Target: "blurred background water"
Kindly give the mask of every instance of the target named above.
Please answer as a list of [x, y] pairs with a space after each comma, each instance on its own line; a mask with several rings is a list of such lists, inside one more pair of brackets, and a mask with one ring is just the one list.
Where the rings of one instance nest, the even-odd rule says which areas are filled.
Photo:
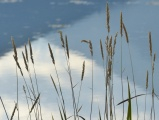
[[[107, 35], [106, 22], [106, 0], [47, 0], [1, 0], [0, 3], [0, 77], [0, 95], [4, 101], [9, 114], [11, 114], [14, 107], [14, 101], [16, 101], [16, 66], [13, 57], [13, 51], [11, 41], [11, 36], [13, 36], [17, 47], [19, 60], [24, 71], [26, 72], [21, 53], [24, 49], [24, 45], [28, 43], [28, 37], [32, 42], [33, 52], [35, 63], [36, 74], [37, 74], [44, 116], [45, 119], [51, 119], [51, 113], [58, 119], [59, 115], [57, 105], [57, 97], [50, 78], [50, 74], [56, 79], [54, 68], [52, 65], [47, 43], [51, 43], [62, 86], [64, 90], [64, 96], [67, 104], [68, 114], [71, 115], [72, 110], [71, 95], [69, 79], [66, 70], [66, 65], [65, 56], [62, 49], [59, 35], [57, 31], [62, 30], [63, 34], [68, 36], [70, 52], [70, 60], [74, 84], [79, 83], [82, 69], [82, 64], [85, 59], [86, 63], [86, 70], [80, 103], [83, 107], [80, 114], [87, 119], [89, 118], [91, 95], [91, 58], [88, 46], [80, 42], [82, 39], [92, 40], [94, 53], [94, 75], [95, 93], [93, 117], [97, 120], [98, 112], [98, 105], [103, 111], [104, 97], [104, 76], [101, 56], [100, 51], [99, 40], [105, 41]], [[158, 83], [159, 64], [158, 59], [159, 43], [158, 39], [159, 23], [158, 25], [159, 17], [158, 13], [159, 9], [159, 0], [114, 0], [109, 2], [110, 12], [110, 24], [111, 30], [110, 34], [114, 36], [116, 32], [119, 32], [120, 12], [123, 11], [123, 19], [127, 29], [129, 37], [136, 85], [138, 94], [145, 93], [146, 72], [148, 69], [151, 74], [151, 63], [149, 53], [148, 32], [152, 32], [153, 52], [157, 54], [157, 60], [155, 63], [155, 91], [157, 95], [159, 91], [158, 87], [159, 81]], [[115, 105], [121, 101], [122, 101], [120, 79], [120, 35], [117, 36], [117, 45], [114, 64], [114, 85]], [[123, 36], [123, 70], [124, 68], [123, 77], [126, 80], [127, 75], [129, 77], [132, 90], [132, 97], [134, 93], [128, 47]], [[27, 113], [26, 114], [27, 107], [24, 93], [22, 87], [24, 83], [22, 78], [19, 74], [20, 111], [21, 119], [26, 119]], [[144, 97], [140, 97], [138, 102], [140, 111], [140, 119], [143, 119], [144, 109]], [[2, 105], [0, 105], [0, 119], [6, 120], [6, 117]], [[116, 112], [118, 117], [121, 117], [122, 111], [121, 106], [116, 106]], [[125, 82], [124, 87], [126, 92], [124, 92], [125, 98], [127, 98], [127, 82]], [[151, 105], [151, 94], [148, 98], [148, 109]], [[28, 73], [24, 72], [24, 75], [27, 81], [29, 82]], [[136, 108], [134, 107], [133, 117], [135, 118], [136, 114]], [[150, 78], [149, 87], [149, 94], [151, 91], [151, 80]], [[150, 110], [147, 113], [147, 119], [149, 119]], [[76, 90], [78, 91], [80, 85], [77, 85]], [[34, 75], [33, 68], [32, 71], [32, 78]], [[133, 104], [135, 105], [135, 100]], [[16, 120], [17, 115], [15, 115]]]

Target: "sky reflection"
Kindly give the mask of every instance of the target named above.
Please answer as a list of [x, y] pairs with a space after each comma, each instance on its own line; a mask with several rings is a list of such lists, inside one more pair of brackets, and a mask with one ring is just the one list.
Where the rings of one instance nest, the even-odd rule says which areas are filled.
[[[89, 119], [90, 104], [91, 98], [91, 89], [90, 91], [91, 83], [91, 59], [89, 51], [88, 46], [79, 42], [84, 39], [88, 40], [92, 40], [94, 47], [94, 91], [95, 89], [94, 97], [93, 118], [97, 120], [98, 112], [98, 105], [102, 112], [103, 111], [104, 101], [104, 76], [101, 57], [100, 55], [99, 40], [102, 39], [104, 43], [107, 32], [105, 26], [105, 11], [98, 11], [88, 16], [86, 15], [84, 18], [77, 21], [65, 28], [60, 23], [59, 26], [54, 26], [50, 21], [49, 25], [47, 22], [48, 27], [52, 27], [57, 29], [62, 28], [64, 34], [68, 35], [69, 44], [70, 52], [70, 60], [73, 80], [74, 84], [77, 84], [76, 91], [76, 95], [78, 95], [79, 85], [81, 74], [83, 61], [85, 60], [86, 64], [86, 68], [85, 75], [83, 83], [81, 96], [80, 101], [80, 105], [83, 105], [80, 115], [84, 116], [87, 119]], [[154, 44], [154, 51], [158, 50], [158, 43], [157, 39], [158, 24], [150, 24], [153, 23], [157, 23], [159, 18], [156, 11], [158, 8], [146, 4], [146, 2], [142, 3], [138, 1], [134, 2], [128, 2], [121, 5], [113, 4], [115, 3], [110, 4], [111, 14], [111, 34], [114, 35], [119, 29], [119, 22], [120, 10], [123, 10], [124, 21], [128, 31], [130, 38], [130, 43], [131, 53], [133, 57], [133, 61], [134, 65], [136, 82], [137, 94], [145, 93], [145, 86], [146, 70], [150, 69], [151, 65], [149, 56], [148, 45], [148, 37], [147, 33], [152, 30], [153, 39], [155, 43]], [[53, 64], [52, 64], [48, 48], [48, 41], [51, 45], [54, 55], [57, 69], [59, 74], [60, 80], [64, 95], [68, 112], [68, 116], [72, 115], [72, 104], [71, 91], [69, 81], [69, 77], [66, 70], [67, 66], [63, 49], [60, 46], [59, 34], [52, 31], [49, 33], [41, 35], [41, 37], [37, 35], [32, 38], [36, 39], [32, 42], [33, 52], [35, 63], [35, 67], [39, 85], [41, 96], [42, 110], [44, 119], [51, 119], [51, 114], [53, 114], [55, 118], [59, 119], [59, 114], [57, 104], [57, 98], [55, 90], [53, 86], [50, 77], [51, 73], [57, 84], [57, 80]], [[0, 95], [2, 98], [10, 116], [14, 106], [14, 101], [16, 101], [16, 67], [15, 62], [13, 58], [13, 50], [0, 57], [0, 78], [1, 82], [0, 87]], [[122, 109], [122, 105], [116, 106], [116, 104], [122, 101], [121, 95], [120, 70], [120, 36], [118, 39], [114, 64], [115, 64], [114, 71], [114, 96], [116, 111], [116, 117], [121, 119]], [[131, 68], [129, 60], [129, 55], [126, 43], [123, 43], [123, 55], [124, 80], [124, 98], [127, 99], [127, 84], [126, 77], [129, 76], [132, 96], [134, 96], [134, 92], [131, 74]], [[22, 87], [24, 84], [23, 78], [21, 76], [18, 69], [19, 84], [20, 104], [20, 113], [21, 119], [26, 119], [27, 113], [27, 107], [24, 93]], [[19, 61], [27, 81], [30, 84], [28, 73], [26, 72], [22, 57], [22, 51], [24, 51], [24, 46], [17, 48]], [[139, 111], [140, 119], [143, 119], [144, 112], [145, 96], [143, 96], [138, 98]], [[146, 120], [150, 119], [149, 118], [151, 103], [151, 97], [150, 93], [147, 97], [147, 109]], [[0, 119], [7, 119], [0, 103]], [[131, 101], [133, 101], [133, 117], [135, 120], [136, 116], [135, 99]], [[34, 79], [34, 71], [31, 62], [29, 63], [32, 78]], [[158, 93], [159, 90], [157, 86], [159, 82], [155, 81], [156, 92]], [[155, 98], [155, 106], [158, 106], [158, 102]], [[30, 26], [25, 26], [25, 29], [30, 29]], [[158, 62], [157, 60], [155, 68], [158, 68]], [[125, 112], [127, 109], [127, 102], [125, 105]], [[52, 2], [52, 6], [56, 4], [56, 2]], [[61, 18], [56, 17], [58, 22]], [[84, 4], [86, 2], [80, 2], [80, 4]], [[159, 118], [158, 114], [156, 114], [156, 118]], [[41, 32], [36, 32], [37, 34], [41, 34]], [[159, 112], [157, 108], [155, 113]], [[147, 19], [150, 17], [155, 19]], [[157, 76], [155, 76], [155, 80], [157, 80]], [[157, 69], [154, 71], [158, 73]], [[148, 93], [151, 91], [150, 87]], [[63, 3], [59, 4], [60, 5], [64, 5]], [[17, 117], [17, 114], [14, 116]], [[126, 118], [126, 111], [125, 116]]]
[[[43, 117], [45, 119], [51, 119], [51, 115], [52, 113], [57, 120], [59, 116], [57, 105], [57, 97], [53, 86], [50, 77], [49, 77], [51, 73], [57, 84], [56, 74], [55, 73], [53, 64], [52, 64], [48, 48], [47, 43], [48, 36], [44, 37], [40, 37], [36, 42], [32, 42], [33, 52], [35, 63], [35, 67], [41, 94], [41, 101]], [[75, 51], [70, 50], [70, 59], [71, 67], [72, 71], [73, 83], [76, 84], [80, 81], [82, 66], [83, 61], [85, 60], [86, 64], [85, 76], [83, 82], [82, 91], [80, 101], [80, 105], [83, 105], [80, 115], [84, 116], [85, 118], [89, 119], [90, 104], [91, 98], [91, 89], [90, 91], [91, 83], [91, 59], [86, 58], [81, 52]], [[0, 79], [1, 79], [0, 94], [3, 100], [9, 114], [10, 116], [14, 107], [14, 101], [16, 101], [16, 82], [15, 63], [12, 56], [13, 55], [13, 51], [3, 56], [0, 61], [0, 67], [6, 69], [1, 69], [0, 74], [1, 72]], [[66, 69], [67, 68], [65, 59], [65, 55], [62, 48], [58, 46], [51, 43], [51, 45], [55, 59], [56, 65], [58, 71], [63, 92], [66, 104], [66, 108], [68, 109], [68, 117], [72, 112], [72, 108], [69, 106], [72, 106], [72, 101], [70, 88], [69, 79]], [[94, 120], [98, 118], [98, 105], [102, 112], [103, 111], [104, 99], [104, 77], [103, 68], [94, 61], [94, 97], [93, 116]], [[121, 117], [122, 111], [121, 109], [122, 105], [116, 106], [121, 100], [122, 102], [121, 93], [120, 76], [114, 73], [114, 96], [116, 111], [116, 117], [119, 118]], [[21, 119], [26, 119], [27, 113], [27, 107], [24, 92], [23, 94], [22, 86], [24, 83], [18, 69], [18, 75], [20, 83], [19, 88], [20, 88], [19, 92], [20, 96], [20, 113]], [[21, 52], [24, 51], [24, 47], [17, 48], [19, 61], [27, 81], [29, 84], [29, 77], [26, 72], [22, 57]], [[143, 118], [144, 112], [144, 105], [145, 97], [143, 96], [138, 99], [139, 108], [140, 112], [139, 113], [141, 118]], [[127, 82], [128, 81], [124, 80], [124, 91], [125, 100], [127, 97]], [[151, 107], [151, 95], [147, 95], [147, 102], [150, 104], [147, 104], [147, 109]], [[0, 109], [0, 119], [6, 119], [3, 109]], [[135, 100], [131, 100], [133, 101], [133, 119], [136, 115]], [[137, 94], [145, 93], [146, 92], [137, 85]], [[34, 75], [31, 63], [30, 64], [30, 68], [33, 80], [34, 79]], [[134, 96], [133, 84], [130, 82], [132, 96]], [[75, 89], [75, 94], [78, 95], [79, 83]], [[125, 105], [125, 112], [127, 109], [127, 102]], [[150, 111], [148, 110], [147, 116], [149, 115]], [[15, 118], [18, 117], [16, 113]], [[150, 119], [147, 117], [146, 120]], [[156, 109], [156, 114], [158, 111]], [[126, 118], [126, 111], [125, 116]]]
[[0, 0], [0, 3], [11, 3], [22, 2], [22, 0]]

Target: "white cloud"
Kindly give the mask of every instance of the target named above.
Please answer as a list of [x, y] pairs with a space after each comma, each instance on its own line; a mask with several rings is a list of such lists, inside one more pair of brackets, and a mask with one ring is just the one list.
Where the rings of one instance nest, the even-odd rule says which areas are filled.
[[0, 0], [0, 3], [11, 3], [22, 2], [22, 0]]
[[127, 5], [136, 4], [140, 4], [140, 1], [127, 1], [126, 3]]
[[152, 1], [150, 2], [145, 3], [148, 5], [159, 6], [159, 1]]
[[71, 3], [79, 5], [81, 4], [84, 5], [92, 5], [93, 3], [94, 2], [90, 2], [83, 0], [70, 0], [70, 4]]

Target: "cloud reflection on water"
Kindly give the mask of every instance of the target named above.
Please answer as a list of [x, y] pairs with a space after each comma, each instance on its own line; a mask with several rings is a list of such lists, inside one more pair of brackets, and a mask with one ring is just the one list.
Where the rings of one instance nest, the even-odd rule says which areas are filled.
[[89, 2], [85, 0], [70, 0], [70, 4], [71, 3], [79, 5], [82, 5], [80, 4], [85, 5], [90, 5], [95, 4], [93, 2]]
[[22, 0], [0, 0], [0, 3], [11, 3], [22, 2]]
[[[71, 42], [70, 48], [77, 49], [78, 51], [70, 51], [70, 60], [72, 72], [73, 79], [74, 85], [80, 81], [83, 60], [87, 61], [86, 62], [86, 71], [83, 83], [80, 104], [84, 106], [80, 114], [88, 119], [89, 119], [90, 104], [91, 98], [91, 89], [90, 91], [91, 83], [91, 59], [87, 58], [88, 56], [89, 53], [87, 53], [87, 57], [82, 53], [78, 52], [82, 48], [81, 52], [85, 51], [77, 42], [76, 40], [80, 40], [84, 37], [89, 39], [94, 40], [95, 45], [97, 44], [98, 40], [101, 36], [105, 40], [105, 29], [103, 25], [105, 22], [105, 12], [94, 14], [90, 17], [85, 20], [81, 20], [78, 24], [75, 24], [68, 29], [64, 29], [64, 30], [72, 41]], [[55, 71], [51, 61], [47, 44], [47, 41], [53, 40], [56, 43], [57, 35], [53, 33], [49, 33], [52, 35], [47, 35], [44, 37], [37, 38], [37, 41], [33, 42], [32, 45], [34, 54], [35, 66], [36, 71], [39, 83], [41, 95], [42, 96], [41, 100], [43, 109], [43, 114], [46, 115], [45, 119], [51, 119], [51, 113], [58, 119], [59, 115], [57, 111], [58, 111], [56, 98], [56, 94], [54, 89], [50, 77], [49, 77], [51, 73], [54, 78], [57, 82]], [[1, 57], [0, 62], [0, 78], [1, 82], [0, 87], [0, 93], [5, 103], [13, 103], [11, 104], [7, 104], [10, 115], [14, 106], [14, 102], [16, 99], [16, 80], [15, 63], [13, 59], [13, 52], [8, 52], [5, 56]], [[66, 65], [65, 56], [62, 49], [56, 45], [51, 42], [51, 45], [55, 58], [57, 69], [59, 72], [60, 79], [67, 105], [68, 113], [71, 116], [72, 108], [72, 103], [70, 87], [68, 75], [66, 71]], [[98, 115], [98, 104], [103, 112], [104, 98], [104, 76], [103, 69], [98, 59], [100, 59], [100, 55], [98, 54], [94, 63], [94, 82], [95, 88], [93, 114], [94, 112], [94, 119], [96, 119]], [[144, 49], [142, 48], [136, 47], [136, 43], [132, 41], [132, 53], [134, 60], [135, 65], [137, 69], [137, 73], [144, 78], [143, 73], [146, 71], [141, 72], [141, 69], [145, 68], [148, 63], [147, 59], [145, 60], [143, 55], [140, 49]], [[122, 101], [121, 94], [120, 76], [119, 76], [114, 73], [114, 87], [115, 105], [121, 101]], [[21, 111], [25, 112], [26, 106], [25, 97], [22, 90], [23, 80], [19, 74], [20, 82], [20, 97], [22, 97], [20, 107]], [[140, 112], [140, 119], [144, 118], [143, 117], [144, 109], [144, 96], [139, 97], [138, 101]], [[20, 47], [22, 48], [18, 48], [18, 55], [20, 63], [22, 66], [23, 72], [25, 71], [25, 67], [23, 61], [21, 57], [21, 52], [24, 51], [24, 47]], [[117, 118], [121, 118], [122, 113], [121, 109], [122, 105], [116, 106], [116, 110]], [[115, 20], [111, 23], [115, 23], [119, 18], [118, 14], [115, 9], [111, 14], [115, 15], [110, 19]], [[127, 83], [124, 79], [124, 95], [127, 99]], [[139, 86], [136, 86], [138, 94], [145, 93], [144, 89]], [[151, 108], [151, 94], [147, 98], [147, 108]], [[135, 100], [131, 100], [133, 101], [133, 118], [136, 118]], [[137, 85], [145, 84], [145, 79], [137, 79]], [[130, 31], [130, 37], [134, 38], [136, 34], [132, 36], [131, 35], [134, 32], [138, 32], [133, 29]], [[133, 84], [130, 81], [132, 96], [134, 96]], [[26, 72], [23, 74], [29, 83], [29, 78]], [[124, 18], [128, 25], [130, 16]], [[31, 64], [30, 64], [32, 76], [34, 78], [33, 70]], [[148, 120], [150, 111], [148, 111], [146, 119]], [[82, 36], [77, 37], [77, 32], [82, 34]], [[134, 9], [128, 12], [131, 14], [134, 13]], [[123, 52], [127, 59], [128, 53], [125, 54], [126, 50]], [[136, 22], [128, 27], [128, 31]], [[125, 63], [125, 68], [128, 67], [129, 63]], [[127, 102], [125, 105], [125, 112], [127, 109]], [[0, 112], [2, 116], [5, 116], [4, 112]], [[79, 85], [75, 88], [78, 92]], [[114, 28], [118, 25], [110, 25]], [[147, 34], [142, 34], [144, 38]], [[118, 60], [115, 64], [119, 64]], [[25, 110], [23, 111], [24, 106], [25, 106]], [[87, 26], [87, 29], [83, 29]], [[158, 106], [158, 103], [154, 105]], [[4, 111], [1, 108], [0, 111]], [[158, 118], [157, 114], [155, 118]], [[87, 32], [89, 28], [89, 33]], [[158, 111], [156, 109], [156, 114]], [[73, 43], [76, 42], [76, 45]], [[119, 51], [119, 47], [117, 50]], [[23, 112], [21, 115], [23, 116]], [[125, 114], [126, 117], [126, 111]]]
[[[53, 114], [55, 118], [59, 118], [58, 110], [57, 105], [56, 94], [49, 76], [51, 73], [56, 82], [56, 77], [53, 65], [52, 64], [47, 44], [47, 38], [43, 37], [32, 43], [33, 52], [35, 63], [35, 67], [38, 81], [40, 88], [42, 107], [43, 119], [51, 119], [51, 114]], [[70, 50], [70, 60], [73, 80], [74, 84], [78, 83], [80, 80], [82, 68], [82, 64], [85, 59], [86, 65], [85, 75], [83, 83], [81, 96], [80, 101], [80, 105], [84, 105], [80, 113], [83, 117], [89, 118], [90, 105], [91, 97], [91, 89], [90, 91], [91, 83], [91, 59], [86, 58], [82, 53], [75, 51]], [[1, 74], [0, 77], [2, 83], [0, 87], [1, 89], [0, 94], [6, 106], [8, 113], [11, 114], [14, 107], [14, 101], [16, 101], [16, 80], [15, 67], [15, 63], [12, 56], [14, 52], [10, 52], [0, 59], [0, 68], [5, 68], [0, 71]], [[66, 71], [67, 66], [66, 65], [65, 56], [61, 48], [53, 44], [51, 45], [55, 59], [57, 70], [58, 70], [61, 84], [64, 94], [66, 105], [68, 110], [68, 114], [71, 115], [72, 108], [69, 106], [72, 106], [71, 92], [70, 89], [69, 79], [68, 75]], [[94, 61], [94, 97], [93, 118], [97, 120], [98, 112], [98, 106], [100, 107], [101, 111], [105, 109], [103, 108], [104, 102], [104, 77], [103, 68], [101, 67]], [[26, 119], [27, 113], [27, 106], [24, 94], [22, 88], [23, 83], [19, 72], [20, 87], [19, 85], [20, 91], [20, 113], [21, 119]], [[114, 74], [114, 87], [115, 105], [121, 101], [122, 101], [121, 95], [121, 91], [120, 78], [118, 75]], [[21, 52], [24, 51], [24, 47], [17, 48], [19, 61], [25, 76], [27, 82], [29, 82], [29, 78], [26, 72], [22, 57], [21, 56]], [[140, 112], [140, 117], [143, 118], [144, 108], [144, 96], [139, 97], [138, 101]], [[121, 109], [122, 105], [116, 107], [116, 117], [119, 118], [121, 117], [122, 111]], [[125, 79], [124, 86], [124, 95], [127, 99], [127, 83]], [[5, 114], [3, 110], [4, 109], [0, 109], [0, 118], [5, 119]], [[148, 96], [146, 100], [150, 102], [147, 104], [147, 108], [150, 108], [151, 104], [151, 96]], [[133, 111], [134, 109], [133, 118], [136, 116], [135, 100], [133, 100]], [[145, 93], [143, 89], [137, 87], [137, 94]], [[33, 70], [31, 64], [30, 64], [32, 76], [34, 78]], [[132, 97], [134, 94], [133, 89], [131, 89]], [[79, 85], [74, 89], [78, 91]], [[127, 109], [127, 104], [125, 104], [125, 112]], [[130, 81], [130, 86], [133, 86], [131, 82]], [[16, 113], [15, 118], [18, 117]], [[74, 92], [77, 94], [79, 92]], [[126, 111], [125, 114], [126, 117]], [[9, 88], [9, 93], [8, 91]]]

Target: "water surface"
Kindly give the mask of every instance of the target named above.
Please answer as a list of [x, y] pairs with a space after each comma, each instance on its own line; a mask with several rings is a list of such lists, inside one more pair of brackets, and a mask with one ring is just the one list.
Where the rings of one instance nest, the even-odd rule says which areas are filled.
[[[59, 76], [65, 99], [67, 104], [68, 116], [72, 115], [72, 101], [70, 88], [69, 77], [66, 70], [67, 66], [63, 49], [61, 46], [59, 34], [57, 32], [58, 30], [62, 30], [64, 35], [68, 36], [70, 52], [70, 62], [72, 71], [72, 75], [74, 84], [79, 83], [81, 74], [83, 61], [85, 60], [86, 64], [86, 69], [82, 89], [80, 101], [80, 105], [84, 105], [79, 115], [86, 117], [84, 118], [89, 119], [90, 104], [91, 98], [91, 78], [92, 62], [88, 46], [80, 42], [82, 39], [92, 40], [94, 53], [94, 92], [95, 90], [94, 97], [93, 118], [98, 119], [98, 105], [103, 112], [104, 96], [104, 76], [99, 43], [100, 38], [104, 42], [107, 34], [107, 30], [105, 27], [106, 18], [105, 7], [105, 2], [101, 1], [101, 3], [93, 1], [78, 2], [72, 1], [63, 2], [53, 1], [45, 2], [41, 0], [39, 6], [37, 6], [37, 2], [25, 1], [16, 1], [12, 3], [0, 3], [5, 12], [1, 16], [3, 21], [1, 29], [2, 37], [2, 43], [0, 47], [1, 51], [0, 66], [0, 78], [1, 82], [0, 87], [0, 95], [2, 98], [10, 116], [14, 107], [14, 101], [16, 101], [16, 82], [17, 78], [16, 73], [16, 66], [13, 57], [13, 51], [11, 48], [10, 36], [14, 36], [17, 47], [19, 61], [25, 76], [26, 81], [30, 84], [28, 73], [26, 72], [21, 53], [24, 49], [24, 44], [27, 43], [27, 38], [30, 37], [32, 41], [33, 53], [34, 57], [36, 74], [38, 79], [39, 87], [41, 95], [41, 101], [43, 118], [47, 119], [51, 119], [51, 114], [58, 119], [59, 115], [57, 103], [57, 96], [50, 77], [50, 73], [57, 83], [55, 71], [50, 56], [48, 48], [48, 43], [50, 43], [53, 51]], [[133, 63], [137, 93], [138, 94], [145, 93], [145, 81], [147, 68], [151, 73], [151, 63], [149, 55], [148, 32], [152, 31], [153, 50], [157, 55], [158, 47], [158, 36], [157, 32], [159, 28], [158, 20], [159, 18], [157, 13], [158, 9], [158, 1], [142, 1], [137, 1], [133, 2], [129, 1], [123, 2], [118, 2], [114, 1], [110, 3], [111, 23], [111, 35], [115, 36], [115, 33], [119, 31], [119, 26], [120, 11], [123, 11], [123, 19], [129, 33], [130, 47]], [[122, 101], [121, 93], [120, 72], [120, 67], [121, 63], [120, 58], [120, 35], [118, 35], [114, 66], [114, 87], [115, 105], [121, 101]], [[134, 95], [131, 68], [130, 64], [128, 47], [123, 36], [123, 67], [124, 91], [125, 89], [124, 95], [127, 99], [127, 84], [126, 77], [128, 76], [130, 80], [132, 95]], [[24, 82], [18, 69], [20, 112], [21, 119], [26, 119], [27, 113], [27, 106], [25, 96], [22, 88]], [[143, 119], [144, 111], [144, 96], [138, 99], [140, 119]], [[155, 91], [157, 95], [159, 90], [157, 89], [158, 81], [157, 82], [158, 74], [158, 61], [155, 62]], [[116, 106], [116, 114], [117, 118], [120, 118], [122, 113], [122, 106]], [[147, 95], [147, 109], [151, 107], [151, 95]], [[32, 78], [34, 79], [34, 70], [30, 60], [29, 64]], [[0, 109], [0, 119], [6, 119], [6, 117], [3, 109]], [[133, 102], [133, 118], [136, 118], [136, 114], [135, 99]], [[146, 118], [149, 119], [150, 109], [147, 111]], [[75, 89], [78, 96], [79, 84]], [[26, 9], [21, 9], [19, 8], [25, 5]], [[11, 9], [16, 10], [15, 15]], [[148, 93], [152, 92], [150, 86]], [[10, 9], [6, 10], [7, 5]], [[56, 11], [54, 14], [50, 11]], [[151, 78], [149, 84], [151, 87]], [[125, 107], [127, 111], [127, 103]], [[41, 9], [45, 6], [46, 9]], [[18, 117], [16, 113], [15, 118]], [[156, 100], [156, 106], [158, 104]]]

